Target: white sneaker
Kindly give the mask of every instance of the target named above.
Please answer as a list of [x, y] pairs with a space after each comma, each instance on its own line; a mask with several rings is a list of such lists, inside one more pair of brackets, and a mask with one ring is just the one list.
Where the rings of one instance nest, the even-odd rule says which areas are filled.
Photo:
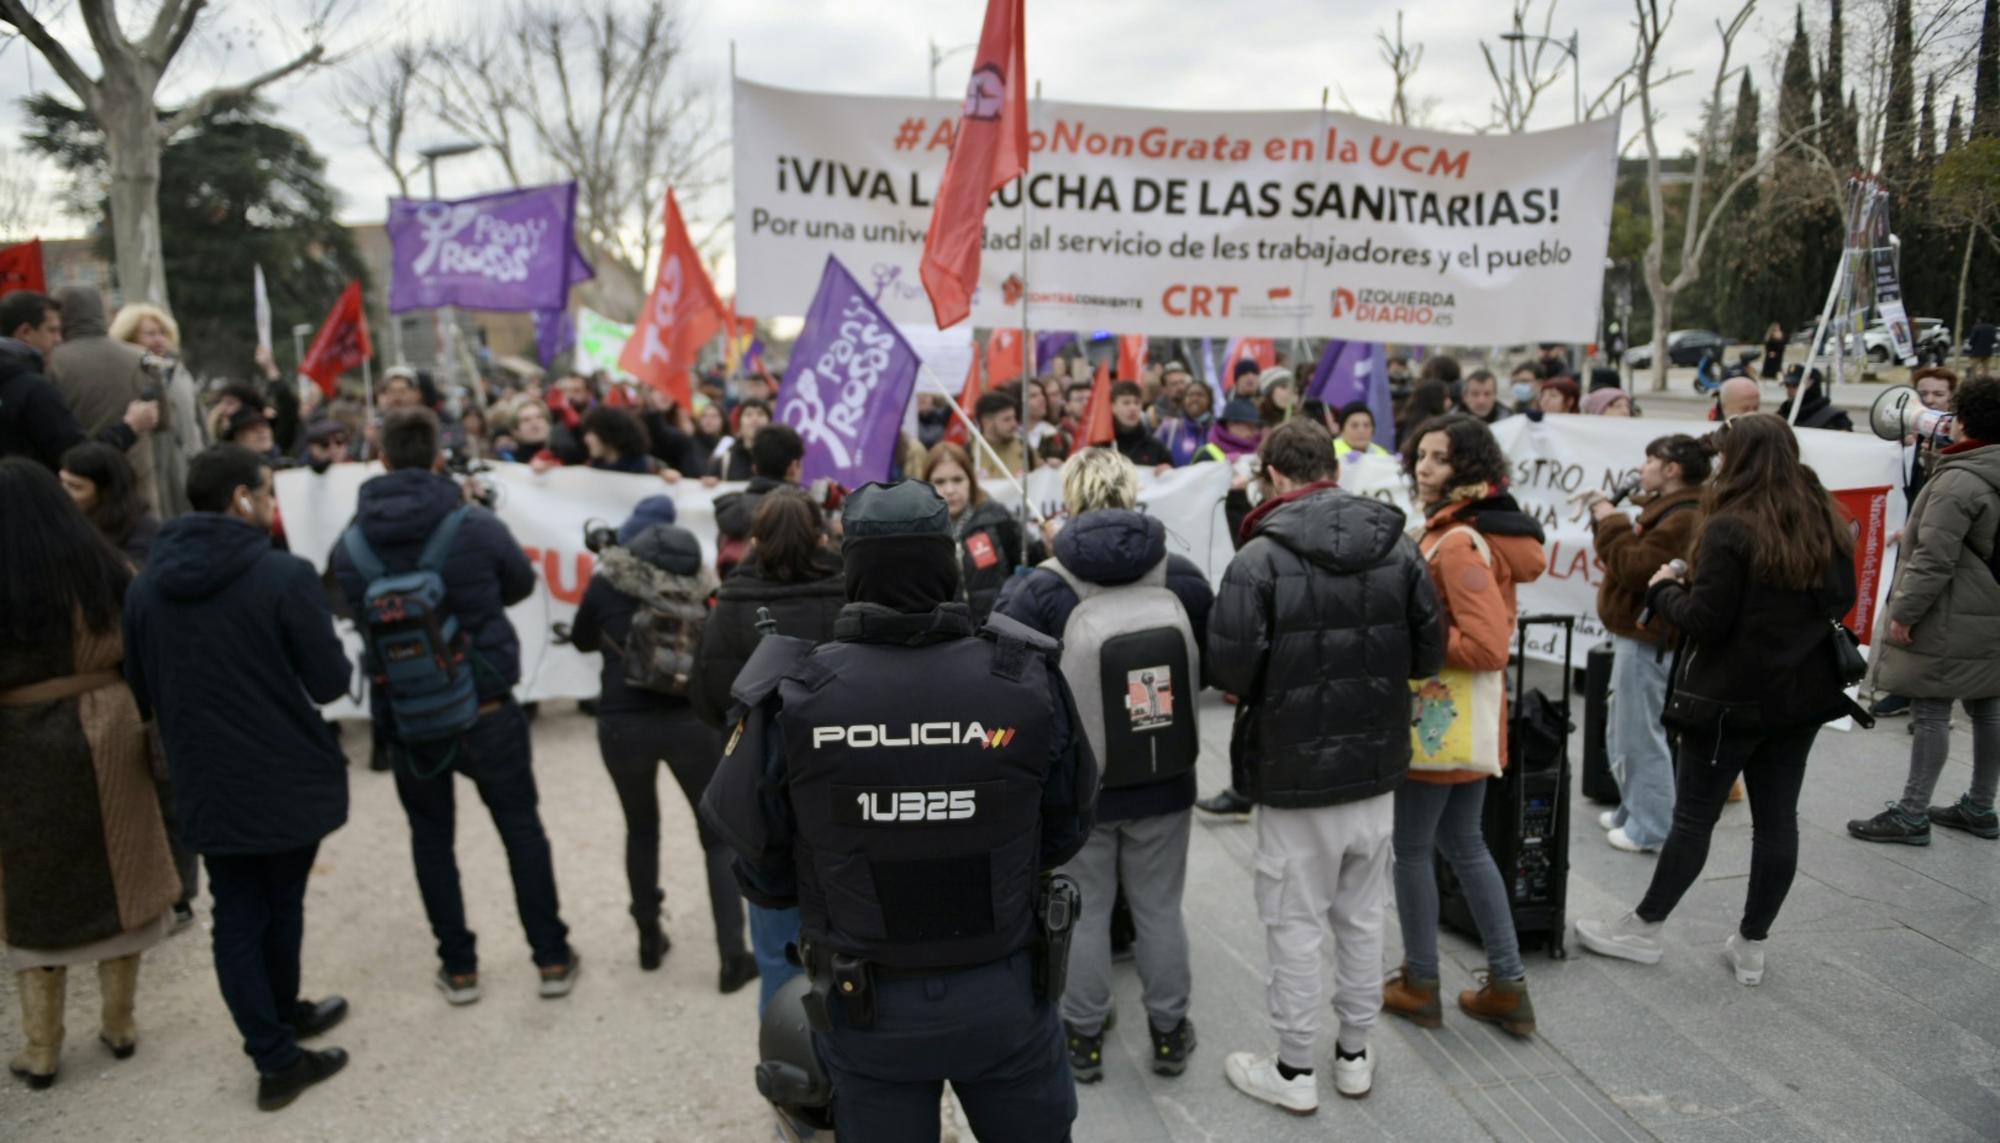
[[1617, 808], [1602, 811], [1597, 819], [1600, 828], [1606, 831], [1610, 831], [1620, 827], [1617, 818]]
[[1621, 826], [1610, 830], [1606, 837], [1608, 843], [1614, 848], [1625, 852], [1636, 853], [1650, 853], [1655, 851], [1657, 847], [1642, 845], [1632, 840], [1623, 827]]
[[1765, 967], [1765, 942], [1744, 938], [1738, 933], [1732, 933], [1725, 945], [1725, 957], [1731, 964], [1738, 982], [1746, 986], [1755, 986], [1761, 983]]
[[1374, 1060], [1371, 1052], [1365, 1050], [1360, 1058], [1351, 1060], [1343, 1059], [1336, 1053], [1334, 1060], [1335, 1085], [1338, 1093], [1345, 1098], [1358, 1099], [1366, 1097], [1372, 1089], [1372, 1077], [1374, 1069]]
[[1236, 1052], [1228, 1055], [1225, 1061], [1225, 1073], [1231, 1085], [1250, 1097], [1272, 1104], [1289, 1113], [1302, 1116], [1315, 1114], [1318, 1106], [1316, 1076], [1303, 1074], [1287, 1081], [1278, 1071], [1276, 1053], [1261, 1056], [1247, 1052]]
[[1587, 949], [1598, 954], [1649, 965], [1658, 963], [1662, 957], [1661, 924], [1644, 922], [1635, 913], [1629, 912], [1613, 921], [1577, 920], [1576, 929], [1579, 940]]

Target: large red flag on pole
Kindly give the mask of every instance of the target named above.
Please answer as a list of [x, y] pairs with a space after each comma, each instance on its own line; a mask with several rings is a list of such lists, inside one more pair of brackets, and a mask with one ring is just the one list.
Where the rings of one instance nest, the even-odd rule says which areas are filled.
[[1119, 351], [1119, 364], [1118, 379], [1136, 381], [1141, 380], [1147, 357], [1149, 340], [1146, 335], [1120, 335], [1118, 339]]
[[986, 209], [991, 194], [1026, 171], [1029, 151], [1025, 56], [1024, 0], [990, 0], [952, 148], [937, 192], [920, 272], [940, 330], [967, 318], [978, 279]]
[[988, 379], [995, 384], [1010, 384], [1024, 375], [1025, 355], [1022, 330], [1008, 328], [1001, 328], [993, 331], [986, 346], [986, 372]]
[[[42, 244], [40, 238], [0, 248], [0, 294], [20, 290], [42, 293], [46, 292]], [[8, 336], [13, 331], [4, 331]]]
[[653, 288], [639, 321], [619, 360], [619, 367], [679, 403], [684, 408], [690, 407], [692, 390], [689, 377], [703, 346], [725, 325], [728, 315], [687, 233], [674, 193], [669, 187], [663, 210], [663, 247]]
[[318, 332], [298, 372], [314, 381], [325, 396], [333, 397], [338, 377], [349, 370], [359, 367], [372, 357], [372, 347], [368, 332], [361, 283], [352, 280], [343, 291]]
[[1091, 392], [1078, 428], [1077, 436], [1071, 447], [1071, 456], [1090, 446], [1112, 444], [1115, 439], [1115, 424], [1111, 409], [1111, 371], [1108, 362], [1100, 362], [1096, 371]]

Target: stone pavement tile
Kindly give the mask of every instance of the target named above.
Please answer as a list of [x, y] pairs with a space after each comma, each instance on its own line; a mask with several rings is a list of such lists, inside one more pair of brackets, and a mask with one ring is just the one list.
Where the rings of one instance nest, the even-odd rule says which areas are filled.
[[1823, 829], [1801, 829], [1798, 869], [1836, 890], [1891, 910], [1937, 911], [1975, 907], [1983, 901], [1929, 874], [1902, 864], [1881, 850], [1893, 848], [1855, 841], [1842, 832], [1837, 836]]
[[1951, 1021], [1996, 1045], [2000, 1045], [2000, 980], [1989, 968], [1921, 933], [1907, 929], [1896, 931], [1869, 931], [1829, 940], [1824, 955], [1868, 978], [1887, 993], [1925, 1006], [1937, 1018]]
[[2000, 971], [2000, 909], [1990, 905], [1971, 909], [1956, 909], [1933, 913], [1907, 913], [1900, 916], [1901, 923], [1936, 940], [1993, 970]]

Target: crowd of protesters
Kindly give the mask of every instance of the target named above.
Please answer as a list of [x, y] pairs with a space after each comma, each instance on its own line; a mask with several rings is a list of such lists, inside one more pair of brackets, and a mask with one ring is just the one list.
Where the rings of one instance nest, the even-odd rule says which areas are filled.
[[[658, 772], [663, 763], [692, 807], [719, 766], [736, 677], [763, 633], [831, 639], [855, 575], [841, 560], [840, 488], [803, 487], [800, 434], [774, 419], [772, 379], [700, 377], [691, 406], [598, 376], [497, 385], [484, 405], [399, 366], [362, 403], [290, 386], [263, 352], [254, 379], [199, 393], [167, 313], [131, 305], [109, 320], [94, 291], [0, 297], [0, 632], [0, 731], [12, 769], [0, 808], [1, 934], [18, 981], [26, 1043], [12, 1069], [40, 1088], [57, 1078], [67, 968], [98, 965], [104, 1045], [131, 1054], [140, 956], [192, 917], [198, 855], [208, 870], [217, 983], [258, 1072], [258, 1106], [276, 1110], [347, 1063], [341, 1049], [301, 1047], [341, 1022], [346, 1001], [301, 997], [304, 886], [320, 841], [346, 820], [347, 782], [338, 732], [315, 708], [348, 693], [352, 669], [333, 622], [340, 612], [366, 631], [377, 766], [394, 771], [446, 1002], [475, 1003], [483, 985], [454, 853], [455, 774], [472, 781], [498, 827], [541, 996], [566, 996], [579, 978], [537, 804], [529, 714], [515, 699], [521, 641], [505, 610], [532, 591], [535, 572], [508, 528], [446, 470], [492, 460], [744, 485], [716, 500], [720, 558], [711, 562], [666, 495], [648, 496], [596, 541], [597, 566], [566, 639], [602, 660], [597, 739], [627, 829], [624, 865], [641, 969], [657, 969], [671, 949], [661, 888]], [[1367, 1040], [1383, 1010], [1427, 1028], [1441, 1025], [1436, 851], [1442, 850], [1478, 926], [1490, 971], [1456, 1006], [1519, 1037], [1537, 1029], [1506, 889], [1481, 830], [1489, 769], [1411, 765], [1409, 684], [1447, 672], [1494, 674], [1508, 666], [1521, 586], [1546, 568], [1543, 529], [1509, 494], [1509, 467], [1490, 426], [1509, 416], [1640, 415], [1614, 370], [1574, 370], [1560, 346], [1497, 373], [1440, 356], [1388, 361], [1393, 427], [1364, 401], [1330, 408], [1301, 385], [1312, 365], [1239, 363], [1214, 389], [1174, 360], [1108, 387], [1112, 440], [1082, 448], [1094, 385], [1068, 366], [988, 392], [966, 411], [922, 397], [890, 475], [935, 487], [958, 560], [954, 594], [980, 623], [991, 613], [1061, 639], [1089, 599], [1149, 588], [1188, 634], [1191, 676], [1175, 699], [1212, 685], [1234, 702], [1230, 789], [1197, 803], [1192, 768], [1103, 791], [1089, 841], [1064, 867], [1102, 908], [1085, 910], [1060, 1008], [1076, 1081], [1101, 1077], [1114, 945], [1133, 945], [1159, 1073], [1178, 1076], [1196, 1047], [1183, 901], [1191, 810], [1256, 815], [1254, 890], [1266, 936], [1275, 1052], [1230, 1054], [1224, 1072], [1245, 1094], [1300, 1114], [1316, 1109], [1324, 927], [1334, 929], [1334, 1089], [1365, 1096], [1376, 1068]], [[1662, 956], [1661, 927], [1702, 869], [1720, 809], [1739, 775], [1748, 782], [1755, 832], [1744, 917], [1725, 949], [1738, 981], [1755, 985], [1797, 861], [1796, 805], [1818, 726], [1856, 709], [1828, 632], [1853, 599], [1850, 531], [1780, 416], [1760, 414], [1754, 380], [1718, 381], [1715, 434], [1662, 436], [1647, 445], [1633, 515], [1606, 498], [1590, 503], [1617, 694], [1610, 750], [1623, 801], [1601, 819], [1614, 848], [1660, 855], [1647, 896], [1622, 918], [1578, 924], [1586, 949], [1647, 964]], [[1915, 710], [1912, 759], [1903, 798], [1849, 829], [1862, 840], [1927, 844], [1932, 825], [1993, 839], [2000, 749], [1999, 473], [2000, 381], [1929, 368], [1916, 381], [1924, 405], [1956, 414], [1949, 440], [1917, 440], [1904, 559], [1888, 608], [1876, 711]], [[728, 843], [700, 824], [721, 992], [760, 982], [760, 1008], [797, 972], [798, 911], [744, 902]], [[1224, 464], [1235, 559], [1215, 590], [1137, 507], [1141, 474]], [[283, 548], [273, 471], [379, 460], [324, 580]], [[427, 635], [470, 676], [456, 723], [397, 687], [379, 596], [442, 609]], [[989, 491], [1040, 466], [1061, 466], [1065, 520], [1025, 528]], [[1974, 778], [1955, 805], [1931, 806], [1955, 701], [1973, 718]], [[1423, 515], [1339, 490], [1342, 470], [1371, 461], [1400, 467]], [[1784, 378], [1802, 430], [1850, 428], [1813, 375]], [[1403, 963], [1385, 974], [1382, 937], [1391, 899], [1402, 927]]]

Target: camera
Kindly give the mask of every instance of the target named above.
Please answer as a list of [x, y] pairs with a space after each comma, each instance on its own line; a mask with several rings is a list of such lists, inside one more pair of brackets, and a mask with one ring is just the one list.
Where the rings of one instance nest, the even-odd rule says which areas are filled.
[[470, 458], [449, 449], [446, 453], [445, 466], [447, 473], [467, 491], [469, 500], [491, 510], [497, 506], [498, 495], [495, 489], [479, 478], [482, 474], [491, 471], [491, 466], [483, 461]]
[[600, 555], [605, 549], [618, 546], [618, 530], [599, 518], [586, 519], [583, 528], [584, 546], [594, 555]]

